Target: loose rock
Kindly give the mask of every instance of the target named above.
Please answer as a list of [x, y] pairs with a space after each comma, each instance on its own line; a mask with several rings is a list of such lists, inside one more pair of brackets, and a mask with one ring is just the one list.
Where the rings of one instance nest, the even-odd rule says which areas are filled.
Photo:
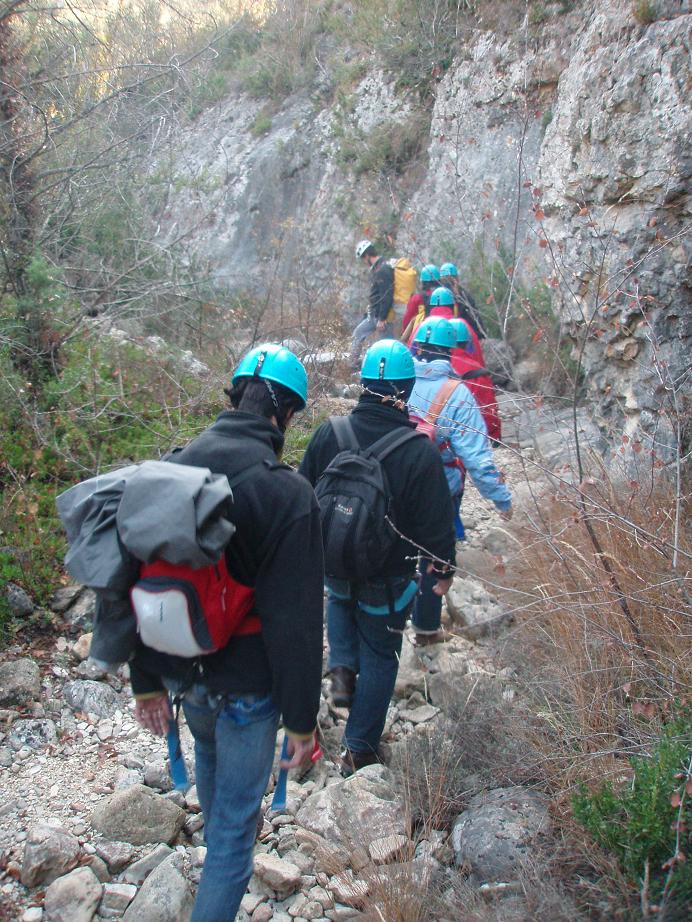
[[112, 873], [116, 873], [128, 864], [132, 857], [134, 850], [131, 844], [125, 842], [106, 840], [103, 840], [94, 842], [96, 855], [103, 859]]
[[272, 854], [257, 854], [254, 859], [254, 872], [257, 877], [283, 898], [294, 892], [299, 886], [301, 882], [301, 870], [294, 864], [284, 860]]
[[92, 816], [92, 825], [95, 830], [108, 838], [138, 845], [156, 842], [171, 843], [180, 831], [187, 815], [170, 800], [154, 793], [148, 787], [137, 784], [125, 790], [119, 790], [97, 805]]
[[27, 658], [23, 658], [0, 664], [0, 705], [5, 706], [28, 703], [38, 700], [41, 689], [39, 668], [34, 660]]
[[9, 608], [14, 618], [19, 619], [25, 618], [33, 613], [34, 608], [34, 604], [30, 597], [23, 588], [12, 582], [7, 582], [5, 590], [5, 594]]
[[101, 897], [102, 891], [102, 886], [90, 868], [86, 867], [80, 867], [66, 875], [55, 880], [47, 889], [44, 902], [45, 912], [51, 922], [91, 922]]
[[87, 679], [70, 682], [64, 686], [63, 693], [66, 702], [74, 710], [92, 714], [104, 718], [112, 717], [121, 704], [115, 690], [105, 683]]
[[138, 886], [142, 884], [149, 874], [174, 852], [168, 845], [160, 844], [154, 849], [142, 858], [131, 865], [123, 873], [122, 878], [124, 882], [134, 884]]
[[76, 867], [80, 850], [79, 841], [62, 827], [45, 824], [39, 824], [29, 829], [25, 845], [21, 874], [21, 883], [30, 888], [40, 884], [48, 884]]
[[193, 903], [193, 898], [189, 885], [182, 872], [182, 856], [174, 852], [149, 874], [139, 892], [122, 917], [124, 922], [188, 922]]
[[54, 721], [47, 719], [22, 719], [14, 721], [9, 736], [9, 743], [15, 749], [21, 750], [24, 746], [32, 750], [40, 750], [57, 743], [57, 731]]
[[103, 888], [103, 894], [99, 908], [99, 915], [104, 919], [116, 919], [121, 917], [136, 895], [137, 889], [135, 885], [120, 883], [106, 883]]

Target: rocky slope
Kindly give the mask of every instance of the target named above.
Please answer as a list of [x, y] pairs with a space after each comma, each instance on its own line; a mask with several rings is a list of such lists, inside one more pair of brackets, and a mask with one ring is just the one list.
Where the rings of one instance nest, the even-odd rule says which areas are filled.
[[[353, 261], [353, 243], [366, 233], [391, 240], [394, 249], [421, 262], [454, 258], [477, 281], [507, 270], [524, 288], [547, 281], [555, 310], [576, 354], [582, 351], [590, 399], [601, 418], [608, 418], [615, 433], [634, 436], [641, 421], [649, 431], [659, 424], [659, 448], [675, 424], [657, 416], [685, 379], [690, 330], [688, 262], [690, 110], [687, 97], [691, 18], [688, 5], [676, 1], [655, 3], [654, 22], [638, 21], [629, 2], [585, 2], [546, 4], [541, 23], [526, 24], [511, 35], [481, 27], [466, 31], [454, 61], [436, 85], [433, 108], [422, 113], [416, 97], [395, 90], [395, 79], [368, 59], [365, 76], [346, 92], [288, 98], [257, 131], [266, 103], [238, 94], [223, 100], [184, 129], [170, 132], [168, 196], [156, 219], [162, 240], [188, 232], [192, 251], [218, 285], [236, 295], [253, 288], [276, 302], [325, 305], [353, 314], [363, 306], [364, 287]], [[398, 175], [377, 159], [383, 135], [395, 134], [421, 116], [431, 122], [422, 139], [425, 152]], [[334, 88], [333, 72], [355, 55], [350, 49], [329, 50], [322, 60], [321, 81]], [[375, 164], [359, 173], [358, 157], [368, 148]], [[498, 305], [498, 321], [505, 321], [505, 306]]]

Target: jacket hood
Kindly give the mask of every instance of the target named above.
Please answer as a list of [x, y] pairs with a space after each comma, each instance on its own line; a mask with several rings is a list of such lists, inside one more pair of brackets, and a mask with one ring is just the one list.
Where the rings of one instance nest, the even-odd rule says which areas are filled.
[[416, 379], [437, 380], [441, 380], [449, 377], [452, 373], [452, 369], [451, 362], [443, 359], [436, 359], [430, 362], [424, 362], [414, 357], [414, 366]]

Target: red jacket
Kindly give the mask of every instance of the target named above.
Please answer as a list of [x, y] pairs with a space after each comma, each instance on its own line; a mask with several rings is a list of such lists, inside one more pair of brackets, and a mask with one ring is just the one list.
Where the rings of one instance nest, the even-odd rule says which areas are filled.
[[467, 328], [473, 345], [473, 350], [464, 354], [471, 356], [480, 366], [484, 366], [484, 358], [478, 335], [471, 325], [466, 320], [462, 318], [462, 321]]
[[453, 349], [452, 354], [452, 366], [454, 370], [471, 392], [476, 400], [488, 431], [489, 438], [496, 440], [501, 440], [501, 423], [498, 411], [494, 387], [489, 372], [473, 357], [473, 353], [467, 352], [461, 349]]

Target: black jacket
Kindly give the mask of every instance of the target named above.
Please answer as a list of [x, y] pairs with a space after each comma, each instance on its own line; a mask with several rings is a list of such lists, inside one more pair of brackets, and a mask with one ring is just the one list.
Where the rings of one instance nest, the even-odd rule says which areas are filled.
[[371, 276], [371, 283], [369, 297], [369, 316], [378, 321], [385, 321], [393, 305], [394, 281], [394, 270], [382, 256], [372, 266], [370, 270]]
[[[429, 439], [421, 437], [406, 443], [382, 461], [392, 495], [394, 517], [398, 530], [435, 556], [451, 564], [455, 562], [454, 510], [439, 452]], [[364, 394], [350, 416], [354, 432], [362, 448], [367, 447], [397, 427], [414, 427], [406, 412], [381, 403], [378, 398]], [[314, 485], [338, 451], [337, 441], [330, 423], [326, 422], [314, 433], [298, 470]], [[393, 547], [379, 576], [386, 577], [412, 575], [415, 571], [417, 550], [413, 544], [400, 538]]]
[[267, 419], [248, 413], [227, 411], [220, 414], [217, 421], [171, 460], [176, 463], [207, 467], [213, 472], [227, 475], [229, 479], [255, 462], [269, 462], [235, 487], [230, 516], [237, 529], [226, 551], [228, 570], [237, 581], [255, 588], [255, 610], [262, 622], [262, 634], [233, 637], [223, 650], [191, 660], [160, 653], [140, 644], [130, 666], [133, 692], [140, 695], [163, 689], [162, 677], [185, 681], [202, 680], [214, 693], [272, 693], [286, 728], [299, 735], [313, 731], [319, 706], [323, 644], [323, 561], [319, 509], [313, 492], [299, 475], [284, 465], [277, 466], [277, 454], [283, 446], [283, 435]]

